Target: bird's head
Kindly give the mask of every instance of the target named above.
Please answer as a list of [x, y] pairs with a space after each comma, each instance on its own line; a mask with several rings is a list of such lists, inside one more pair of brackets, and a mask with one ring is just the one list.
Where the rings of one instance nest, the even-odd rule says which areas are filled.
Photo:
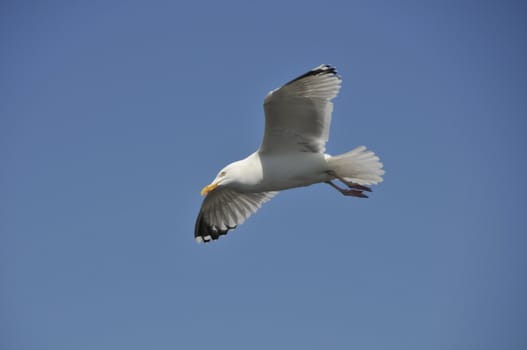
[[237, 161], [228, 165], [221, 170], [219, 172], [214, 180], [208, 185], [204, 187], [201, 191], [201, 195], [204, 196], [213, 191], [217, 188], [221, 186], [225, 186], [230, 184], [235, 181], [237, 172], [236, 167]]

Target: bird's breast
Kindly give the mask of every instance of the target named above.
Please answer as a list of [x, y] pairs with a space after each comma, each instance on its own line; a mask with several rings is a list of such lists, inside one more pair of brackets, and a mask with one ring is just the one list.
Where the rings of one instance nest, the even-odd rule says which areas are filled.
[[328, 180], [327, 169], [327, 164], [324, 155], [320, 153], [305, 153], [299, 152], [290, 154], [276, 155], [278, 154], [264, 155], [260, 156], [262, 178], [257, 187], [262, 191], [275, 191], [298, 187], [307, 186], [316, 183]]

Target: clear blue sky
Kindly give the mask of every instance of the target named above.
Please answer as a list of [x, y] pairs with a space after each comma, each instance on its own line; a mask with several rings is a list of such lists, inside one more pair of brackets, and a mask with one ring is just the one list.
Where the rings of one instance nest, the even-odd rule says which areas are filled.
[[[107, 1], [7, 2], [0, 4], [0, 348], [8, 350], [37, 349], [431, 349], [527, 349], [527, 220], [526, 151], [527, 85], [526, 4], [520, 1], [436, 1], [248, 2]], [[194, 222], [202, 199], [199, 192], [225, 164], [248, 155], [259, 146], [263, 128], [262, 100], [268, 91], [322, 63], [335, 64], [344, 80], [335, 108], [328, 152], [337, 154], [363, 144], [380, 154], [388, 173], [367, 201], [343, 196], [324, 184], [283, 192], [227, 237], [208, 245], [197, 245], [193, 238]]]

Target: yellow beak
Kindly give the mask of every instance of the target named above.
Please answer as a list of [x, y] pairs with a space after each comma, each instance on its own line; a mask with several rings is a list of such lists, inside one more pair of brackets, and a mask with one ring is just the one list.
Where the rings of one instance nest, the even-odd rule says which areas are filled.
[[213, 183], [204, 187], [201, 191], [201, 195], [204, 196], [206, 195], [218, 187], [218, 185], [217, 183]]

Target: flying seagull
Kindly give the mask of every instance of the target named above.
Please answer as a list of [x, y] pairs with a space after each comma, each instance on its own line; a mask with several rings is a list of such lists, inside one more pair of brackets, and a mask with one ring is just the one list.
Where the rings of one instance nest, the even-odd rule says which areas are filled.
[[336, 156], [325, 153], [325, 145], [328, 140], [333, 106], [332, 100], [339, 92], [342, 80], [333, 66], [323, 64], [296, 78], [279, 88], [269, 92], [264, 101], [265, 125], [263, 140], [258, 150], [246, 158], [232, 163], [223, 168], [212, 182], [201, 190], [201, 194], [205, 197], [195, 224], [195, 240], [199, 243], [215, 240], [242, 223], [281, 190], [312, 185], [316, 183], [326, 183], [344, 195], [362, 198], [368, 198], [363, 192], [371, 192], [369, 185], [380, 183], [384, 174], [383, 165], [375, 154], [364, 146], [360, 146], [346, 153]]

